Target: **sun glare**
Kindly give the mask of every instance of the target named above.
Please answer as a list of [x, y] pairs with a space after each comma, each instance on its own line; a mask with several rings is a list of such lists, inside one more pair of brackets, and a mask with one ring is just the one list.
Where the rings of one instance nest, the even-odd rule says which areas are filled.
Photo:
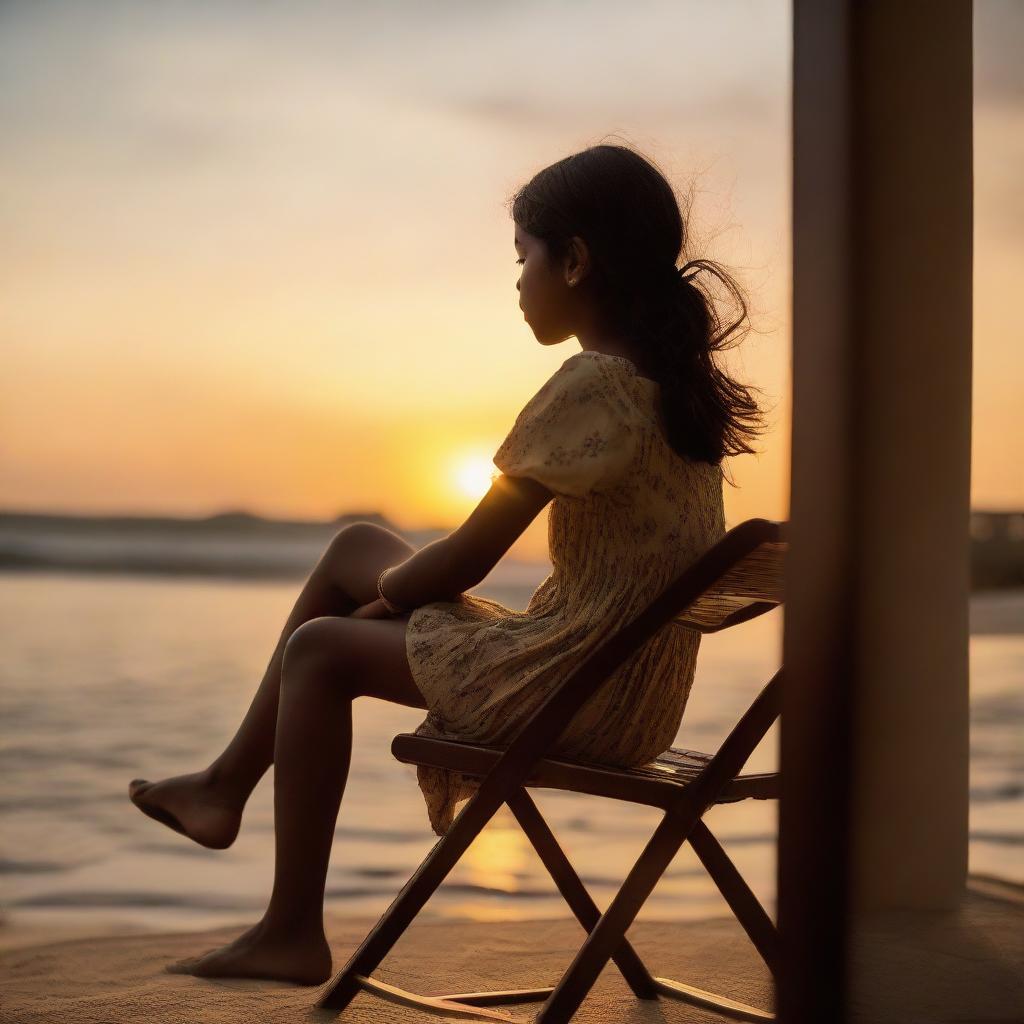
[[494, 479], [499, 475], [499, 471], [486, 456], [478, 455], [460, 457], [455, 464], [455, 480], [460, 491], [465, 495], [472, 498], [479, 499], [489, 490]]

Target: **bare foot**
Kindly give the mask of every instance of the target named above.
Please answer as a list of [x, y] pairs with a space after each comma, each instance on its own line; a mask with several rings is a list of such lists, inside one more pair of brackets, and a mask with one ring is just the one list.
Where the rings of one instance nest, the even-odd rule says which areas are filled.
[[129, 783], [129, 798], [146, 814], [205, 847], [216, 849], [228, 848], [234, 841], [241, 825], [242, 809], [235, 797], [229, 797], [215, 785], [208, 771], [176, 776], [156, 782], [136, 779]]
[[317, 936], [273, 935], [261, 920], [229, 944], [196, 957], [187, 958], [168, 965], [164, 969], [170, 973], [190, 974], [203, 977], [224, 977], [255, 978], [288, 981], [301, 985], [319, 985], [332, 976], [332, 958], [329, 945], [322, 933]]

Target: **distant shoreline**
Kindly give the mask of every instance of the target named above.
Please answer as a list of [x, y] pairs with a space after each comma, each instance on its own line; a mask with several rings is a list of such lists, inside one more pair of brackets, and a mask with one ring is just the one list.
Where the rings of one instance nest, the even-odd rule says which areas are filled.
[[[330, 540], [344, 527], [361, 522], [373, 523], [395, 532], [417, 549], [451, 532], [442, 528], [401, 529], [377, 511], [344, 513], [331, 520], [277, 520], [234, 509], [202, 517], [107, 515], [79, 515], [0, 510], [0, 574], [86, 574], [108, 576], [143, 576], [170, 579], [208, 579], [247, 582], [285, 582], [306, 580]], [[1024, 634], [1024, 585], [1015, 582], [971, 590], [971, 632], [977, 634]], [[539, 582], [552, 566], [547, 559], [506, 558], [501, 563], [503, 574], [511, 573], [520, 587]]]
[[440, 528], [402, 529], [375, 511], [347, 513], [332, 520], [274, 520], [244, 512], [226, 512], [204, 517], [90, 516], [0, 511], [0, 573], [52, 573], [63, 572], [258, 581], [303, 581], [316, 564], [328, 543], [346, 526], [367, 522], [392, 531], [417, 549], [451, 532]]
[[313, 534], [333, 533], [348, 525], [359, 522], [367, 522], [382, 526], [401, 535], [441, 535], [449, 531], [437, 527], [405, 530], [397, 526], [381, 513], [374, 511], [343, 513], [331, 520], [305, 520], [268, 518], [243, 510], [229, 510], [204, 516], [170, 516], [103, 514], [77, 514], [0, 510], [0, 537], [9, 532], [47, 532], [112, 533], [134, 535], [153, 533], [187, 535], [244, 535], [307, 536]]

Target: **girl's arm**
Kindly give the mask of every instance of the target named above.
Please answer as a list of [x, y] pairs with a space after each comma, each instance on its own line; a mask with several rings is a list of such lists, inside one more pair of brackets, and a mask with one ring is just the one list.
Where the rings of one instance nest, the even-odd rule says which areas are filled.
[[431, 542], [397, 565], [384, 580], [384, 594], [390, 601], [408, 610], [433, 601], [450, 601], [482, 582], [505, 553], [554, 495], [547, 488], [530, 478], [500, 475], [462, 526], [446, 537]]
[[463, 566], [458, 564], [449, 535], [426, 544], [389, 572], [383, 583], [384, 593], [390, 601], [404, 608], [411, 609], [432, 601], [456, 599], [457, 595], [475, 584], [469, 580]]

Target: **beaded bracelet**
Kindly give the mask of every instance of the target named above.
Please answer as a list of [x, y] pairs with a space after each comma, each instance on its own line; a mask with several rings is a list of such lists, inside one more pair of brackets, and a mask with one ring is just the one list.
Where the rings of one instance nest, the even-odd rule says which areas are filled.
[[382, 588], [382, 581], [385, 575], [391, 571], [394, 567], [393, 566], [384, 569], [378, 577], [377, 584], [377, 592], [379, 598], [387, 610], [393, 614], [405, 613], [406, 609], [399, 606], [390, 601], [384, 594]]

